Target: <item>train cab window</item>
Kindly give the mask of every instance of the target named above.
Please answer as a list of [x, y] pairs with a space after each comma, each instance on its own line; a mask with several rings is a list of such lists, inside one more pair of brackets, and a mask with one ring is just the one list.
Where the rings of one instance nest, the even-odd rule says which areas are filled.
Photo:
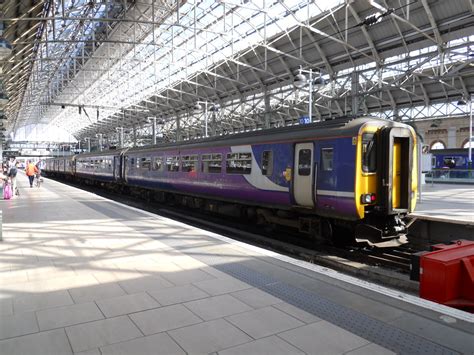
[[226, 172], [232, 174], [251, 174], [252, 153], [228, 153], [227, 155], [226, 168]]
[[146, 170], [150, 170], [151, 166], [151, 158], [149, 157], [145, 157], [140, 159], [140, 168]]
[[299, 151], [298, 160], [298, 175], [303, 176], [308, 176], [311, 174], [311, 170], [312, 150], [310, 149], [302, 149]]
[[362, 136], [362, 168], [363, 172], [370, 173], [376, 172], [376, 145], [377, 141], [375, 133], [364, 133]]
[[273, 152], [271, 151], [264, 151], [262, 154], [262, 175], [269, 176], [271, 176], [273, 172]]
[[163, 157], [155, 157], [154, 160], [153, 166], [153, 170], [162, 171], [164, 170]]
[[181, 171], [184, 172], [190, 172], [197, 171], [198, 160], [198, 156], [196, 155], [191, 155], [187, 156], [182, 156], [181, 159]]
[[334, 153], [333, 148], [325, 148], [321, 149], [321, 167], [322, 171], [333, 171], [333, 159]]
[[202, 166], [202, 172], [205, 173], [221, 173], [222, 167], [222, 155], [220, 154], [204, 154], [201, 156]]
[[166, 161], [167, 171], [172, 172], [178, 172], [179, 170], [179, 157], [177, 156], [168, 156], [170, 157], [166, 157]]

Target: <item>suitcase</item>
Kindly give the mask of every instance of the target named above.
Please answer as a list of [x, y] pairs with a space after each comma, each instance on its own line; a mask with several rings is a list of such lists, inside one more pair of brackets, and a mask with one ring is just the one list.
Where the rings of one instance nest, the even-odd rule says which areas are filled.
[[3, 198], [7, 200], [12, 198], [12, 189], [10, 184], [6, 183], [5, 183], [3, 191]]

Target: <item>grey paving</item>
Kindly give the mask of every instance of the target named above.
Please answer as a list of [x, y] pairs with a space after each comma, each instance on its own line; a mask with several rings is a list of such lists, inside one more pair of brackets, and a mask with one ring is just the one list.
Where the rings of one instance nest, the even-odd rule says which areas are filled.
[[6, 340], [0, 341], [0, 354], [5, 355], [67, 355], [73, 353], [65, 332], [64, 329], [58, 329], [56, 330], [48, 331], [14, 338]]
[[83, 287], [71, 289], [69, 291], [75, 303], [82, 303], [114, 297], [125, 295], [127, 293], [116, 283], [107, 283], [93, 286]]
[[234, 314], [252, 310], [252, 308], [244, 303], [235, 298], [230, 295], [221, 295], [184, 303], [184, 307], [185, 306], [201, 318], [205, 320], [210, 320], [220, 318]]
[[185, 285], [183, 286], [179, 286], [167, 288], [161, 290], [151, 291], [147, 292], [163, 306], [186, 302], [190, 301], [205, 298], [210, 296], [200, 289], [192, 285]]
[[11, 298], [6, 298], [8, 299], [0, 299], [0, 316], [5, 315], [12, 315], [13, 313], [13, 302]]
[[215, 277], [199, 269], [191, 269], [187, 270], [165, 273], [161, 276], [166, 279], [175, 285], [185, 285], [190, 284], [194, 282], [198, 282], [211, 279], [215, 279]]
[[185, 307], [182, 305], [172, 305], [169, 306], [147, 311], [132, 314], [129, 316], [145, 335], [148, 335], [181, 327], [202, 322], [202, 320]]
[[141, 292], [146, 291], [152, 291], [174, 286], [172, 283], [158, 276], [142, 276], [144, 277], [136, 278], [119, 282], [119, 284], [128, 294], [132, 294]]
[[149, 309], [160, 307], [159, 303], [146, 293], [141, 293], [137, 294], [127, 295], [96, 301], [97, 305], [107, 318], [133, 313]]
[[283, 302], [282, 300], [267, 293], [257, 288], [251, 288], [231, 293], [232, 296], [240, 300], [245, 303], [254, 308], [259, 308]]
[[359, 348], [369, 343], [367, 340], [357, 336], [329, 323], [325, 321], [321, 321], [316, 323], [311, 324], [279, 334], [279, 337], [302, 350], [308, 354], [339, 354]]
[[304, 323], [296, 319], [281, 311], [269, 306], [255, 311], [252, 311], [226, 317], [227, 320], [251, 336], [256, 339], [279, 333], [291, 329], [299, 327], [304, 325]]
[[140, 338], [103, 347], [100, 350], [102, 355], [138, 355], [155, 354], [178, 355], [184, 355], [186, 354], [174, 341], [170, 336], [165, 333], [159, 333], [161, 334], [152, 335]]
[[15, 298], [13, 305], [15, 313], [34, 311], [50, 308], [63, 306], [70, 305], [74, 303], [68, 292], [64, 290], [58, 291], [33, 294], [19, 297]]
[[191, 354], [204, 354], [213, 352], [248, 342], [252, 340], [249, 336], [223, 319], [220, 319], [182, 328], [168, 332], [168, 333], [185, 351]]
[[69, 306], [60, 307], [38, 311], [37, 313], [38, 322], [41, 330], [46, 330], [58, 328], [98, 320], [104, 318], [96, 304], [92, 302], [90, 303], [76, 304]]
[[213, 279], [200, 282], [194, 283], [194, 285], [211, 295], [218, 295], [237, 291], [251, 288], [251, 286], [245, 283], [233, 278], [227, 278], [223, 279]]
[[347, 352], [346, 355], [393, 355], [397, 354], [376, 344], [371, 343], [371, 344], [366, 345], [354, 350]]
[[271, 306], [278, 309], [307, 324], [316, 322], [320, 320], [322, 320], [321, 319], [312, 314], [305, 311], [299, 308], [287, 303], [278, 303]]
[[219, 355], [247, 355], [251, 354], [266, 355], [302, 355], [305, 353], [300, 350], [286, 342], [276, 336], [271, 336], [264, 338], [260, 339], [241, 345], [227, 349], [219, 351]]
[[72, 326], [66, 328], [66, 332], [74, 352], [84, 351], [94, 349], [99, 347], [116, 343], [140, 337], [143, 335], [136, 326], [131, 321], [127, 316], [122, 316], [120, 317], [113, 318]]
[[415, 333], [422, 337], [435, 342], [441, 340], [444, 345], [453, 349], [457, 349], [464, 353], [474, 354], [474, 334], [472, 333], [459, 331], [450, 327], [446, 324], [442, 324], [426, 318], [411, 314], [407, 314], [393, 321], [390, 323], [411, 333]]
[[38, 332], [39, 330], [35, 314], [32, 312], [28, 312], [26, 313], [22, 313], [10, 315], [2, 316], [0, 318], [0, 339], [4, 339], [23, 335]]

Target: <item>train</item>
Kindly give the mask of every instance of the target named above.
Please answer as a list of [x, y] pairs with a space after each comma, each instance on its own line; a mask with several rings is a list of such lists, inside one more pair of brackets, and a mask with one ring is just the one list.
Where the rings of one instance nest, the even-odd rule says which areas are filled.
[[311, 238], [332, 242], [340, 238], [381, 247], [406, 242], [407, 217], [415, 208], [418, 188], [417, 169], [417, 140], [414, 128], [405, 124], [373, 117], [334, 119], [315, 123], [248, 132], [188, 141], [81, 154], [69, 157], [59, 157], [46, 160], [43, 174], [57, 178], [72, 179], [81, 183], [97, 185], [140, 196], [145, 200], [168, 201], [203, 210], [230, 215], [237, 214], [254, 223], [295, 228]]
[[[469, 169], [469, 160], [468, 158], [469, 150], [468, 148], [457, 148], [453, 149], [436, 149], [429, 151], [432, 156], [431, 161], [431, 165], [432, 169], [459, 169], [464, 170]], [[474, 155], [474, 149], [471, 153], [471, 161], [473, 161]]]

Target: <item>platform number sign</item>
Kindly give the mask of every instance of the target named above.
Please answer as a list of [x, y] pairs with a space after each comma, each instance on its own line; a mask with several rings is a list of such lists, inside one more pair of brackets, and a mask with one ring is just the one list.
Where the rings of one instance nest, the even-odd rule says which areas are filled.
[[302, 124], [307, 124], [311, 123], [310, 117], [308, 116], [301, 116], [299, 119], [299, 123]]

